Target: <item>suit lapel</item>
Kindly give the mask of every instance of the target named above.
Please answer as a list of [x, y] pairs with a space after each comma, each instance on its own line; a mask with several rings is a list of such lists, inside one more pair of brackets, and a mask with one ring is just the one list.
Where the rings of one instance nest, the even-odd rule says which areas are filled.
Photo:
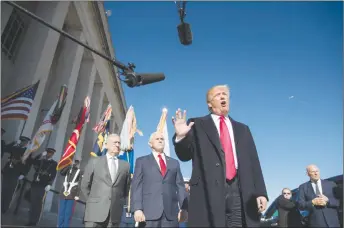
[[204, 131], [207, 135], [210, 141], [215, 147], [216, 148], [215, 150], [221, 162], [223, 168], [225, 173], [225, 163], [224, 152], [222, 148], [222, 146], [220, 142], [220, 137], [218, 131], [212, 118], [210, 114], [203, 118], [201, 122], [203, 126], [204, 130]]
[[170, 157], [169, 157], [165, 155], [166, 163], [167, 168], [166, 166], [166, 172], [164, 178], [166, 177], [171, 167], [172, 163]]
[[160, 169], [159, 165], [158, 165], [156, 160], [155, 159], [154, 155], [151, 153], [149, 159], [152, 166], [156, 168], [157, 172], [159, 172], [160, 176], [161, 174]]
[[105, 165], [105, 178], [108, 182], [112, 184], [112, 181], [109, 168], [108, 163], [107, 159], [108, 160], [106, 155], [104, 155], [103, 157], [102, 155], [103, 163], [104, 167]]
[[311, 198], [315, 198], [316, 196], [315, 192], [312, 185], [311, 181], [309, 181], [308, 184], [308, 190], [312, 195], [313, 197]]
[[205, 132], [212, 143], [216, 148], [218, 152], [223, 151], [222, 148], [220, 141], [219, 135], [217, 129], [213, 120], [211, 116], [212, 115], [208, 115], [204, 117], [205, 118], [201, 120], [203, 121], [201, 122], [205, 130]]
[[118, 160], [118, 167], [115, 177], [115, 181], [114, 179], [113, 185], [116, 183], [119, 176], [120, 172], [122, 172], [123, 166], [123, 164], [121, 160], [119, 158]]
[[322, 194], [326, 196], [328, 195], [327, 192], [326, 186], [324, 185], [324, 181], [320, 179], [321, 184]]
[[234, 142], [236, 150], [237, 159], [239, 159], [238, 148], [238, 144], [239, 140], [237, 139], [239, 139], [237, 127], [237, 122], [233, 120], [229, 115], [228, 117], [232, 125], [233, 132], [234, 138]]

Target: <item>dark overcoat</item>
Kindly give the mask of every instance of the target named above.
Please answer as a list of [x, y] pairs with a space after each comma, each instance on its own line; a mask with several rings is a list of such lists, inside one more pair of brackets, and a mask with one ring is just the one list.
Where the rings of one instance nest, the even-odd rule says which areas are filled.
[[[226, 227], [225, 208], [225, 186], [226, 182], [225, 173], [225, 165], [224, 152], [221, 145], [217, 129], [211, 115], [202, 117], [189, 119], [188, 122], [195, 122], [186, 137], [176, 143], [174, 135], [173, 140], [176, 154], [181, 161], [187, 161], [192, 160], [192, 175], [190, 181], [190, 191], [189, 214], [188, 227]], [[259, 227], [259, 216], [256, 198], [260, 196], [264, 196], [268, 199], [264, 180], [256, 148], [254, 141], [248, 126], [235, 121], [229, 117], [233, 128], [238, 164], [239, 189], [240, 189], [244, 214], [244, 224], [249, 227]]]

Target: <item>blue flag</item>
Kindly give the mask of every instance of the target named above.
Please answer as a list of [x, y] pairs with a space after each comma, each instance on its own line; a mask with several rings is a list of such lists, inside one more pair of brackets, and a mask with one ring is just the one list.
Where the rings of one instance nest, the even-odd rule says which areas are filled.
[[134, 149], [131, 150], [126, 152], [125, 152], [121, 155], [118, 156], [118, 159], [124, 160], [128, 162], [130, 165], [130, 173], [133, 174], [134, 170]]
[[106, 141], [107, 136], [109, 135], [110, 125], [110, 120], [108, 120], [106, 126], [105, 131], [100, 133], [99, 134], [97, 138], [93, 148], [93, 152], [91, 152], [91, 155], [95, 157], [102, 156], [106, 154], [107, 150], [106, 148], [102, 149], [103, 147], [103, 145]]

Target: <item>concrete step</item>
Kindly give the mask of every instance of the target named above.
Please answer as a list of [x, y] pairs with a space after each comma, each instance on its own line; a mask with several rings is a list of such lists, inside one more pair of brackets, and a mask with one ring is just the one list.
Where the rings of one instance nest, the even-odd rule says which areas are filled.
[[[7, 212], [5, 215], [2, 215], [1, 220], [1, 227], [22, 227], [29, 222], [29, 210], [27, 209], [20, 209], [17, 215], [14, 215], [12, 211]], [[43, 227], [57, 227], [57, 214], [55, 213], [48, 212], [44, 212], [40, 221], [38, 225], [36, 226]], [[82, 219], [78, 218], [72, 217], [70, 225], [72, 227], [83, 227]]]

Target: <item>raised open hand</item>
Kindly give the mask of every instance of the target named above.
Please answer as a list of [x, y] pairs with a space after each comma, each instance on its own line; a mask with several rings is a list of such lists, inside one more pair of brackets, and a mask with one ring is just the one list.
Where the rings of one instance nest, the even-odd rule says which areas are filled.
[[174, 126], [177, 138], [181, 138], [186, 136], [186, 135], [194, 124], [194, 122], [190, 122], [188, 126], [186, 120], [186, 110], [184, 110], [183, 114], [182, 112], [179, 108], [176, 112], [176, 116], [174, 117], [172, 117], [172, 122]]

